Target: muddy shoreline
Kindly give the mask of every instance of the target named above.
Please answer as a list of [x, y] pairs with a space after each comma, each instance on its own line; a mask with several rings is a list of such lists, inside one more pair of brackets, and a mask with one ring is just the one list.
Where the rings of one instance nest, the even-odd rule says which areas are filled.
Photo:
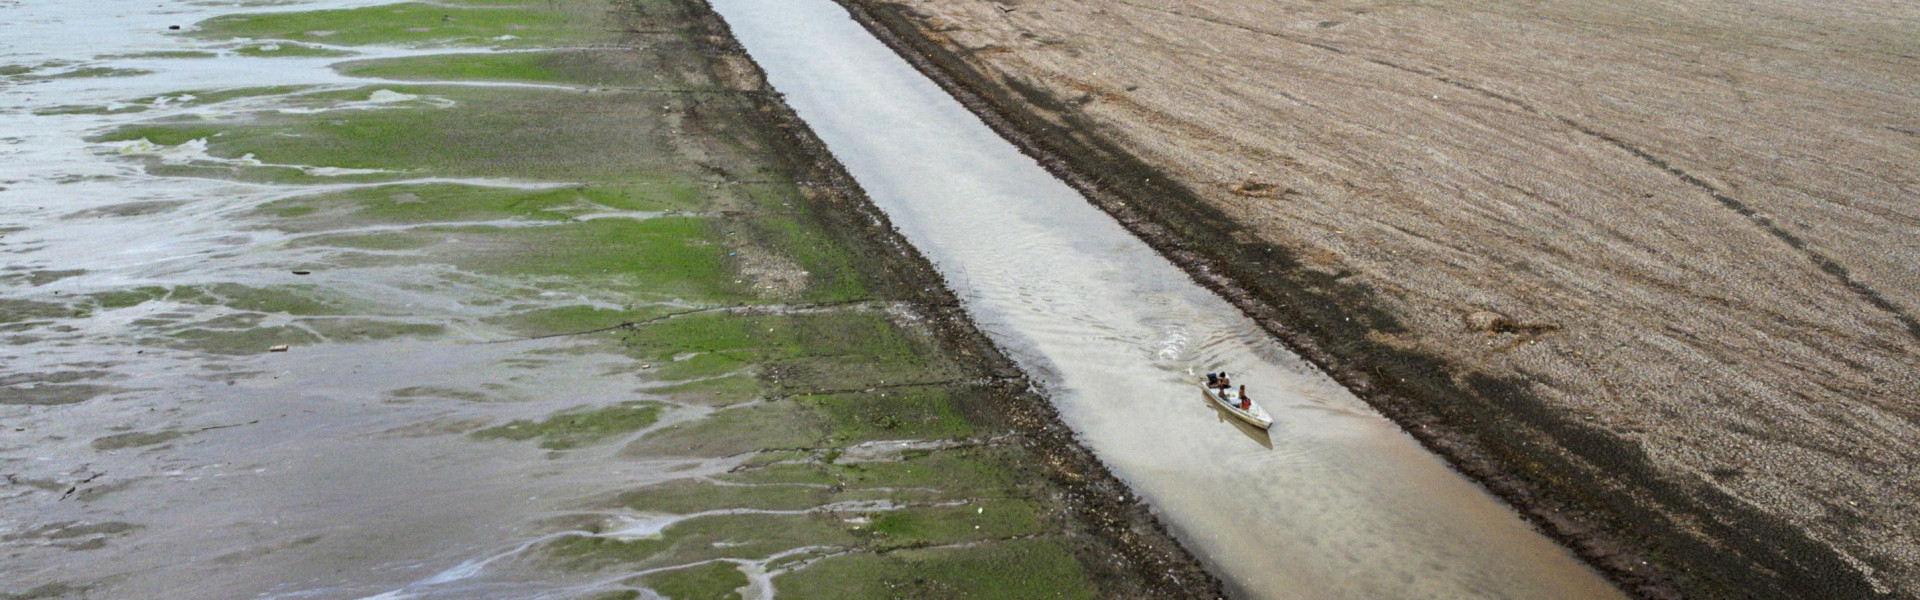
[[[929, 31], [902, 5], [864, 0], [838, 0], [861, 24], [956, 97], [997, 132], [1089, 198], [1200, 283], [1223, 296], [1267, 330], [1341, 382], [1459, 470], [1511, 504], [1540, 529], [1569, 548], [1631, 594], [1644, 598], [1733, 597], [1764, 591], [1786, 597], [1842, 593], [1869, 596], [1875, 591], [1831, 552], [1788, 523], [1744, 506], [1716, 489], [1657, 477], [1644, 452], [1593, 427], [1554, 413], [1522, 383], [1474, 374], [1440, 358], [1375, 342], [1370, 334], [1404, 329], [1369, 297], [1369, 290], [1303, 264], [1287, 249], [1265, 242], [1179, 184], [1105, 138], [1095, 124], [1074, 118], [1072, 102], [1013, 80], [990, 77]], [[1199, 242], [1230, 239], [1230, 245]]]
[[[1074, 517], [1102, 547], [1083, 551], [1102, 555], [1081, 557], [1089, 568], [1112, 568], [1103, 581], [1123, 597], [1224, 598], [1223, 587], [1167, 530], [1141, 501], [1079, 442], [1027, 376], [972, 323], [940, 273], [892, 227], [886, 215], [865, 198], [864, 192], [802, 120], [774, 95], [757, 95], [758, 116], [769, 124], [766, 130], [782, 132], [783, 156], [796, 179], [813, 192], [804, 196], [819, 209], [809, 213], [822, 216], [820, 225], [868, 256], [884, 256], [888, 259], [858, 261], [863, 268], [885, 267], [868, 275], [890, 286], [890, 291], [929, 309], [929, 325], [973, 367], [994, 374], [991, 380], [980, 382], [998, 411], [1019, 434], [1020, 442], [1042, 460], [1049, 479], [1063, 490]], [[732, 57], [736, 76], [750, 78], [754, 85], [733, 84], [737, 90], [766, 85], [764, 76], [735, 39], [724, 20], [703, 0], [686, 1], [709, 54]]]

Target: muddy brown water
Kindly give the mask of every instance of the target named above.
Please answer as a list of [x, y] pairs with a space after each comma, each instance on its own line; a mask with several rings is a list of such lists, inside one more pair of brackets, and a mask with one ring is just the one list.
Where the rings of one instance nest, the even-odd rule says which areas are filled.
[[[984, 329], [1034, 375], [1081, 439], [1147, 500], [1184, 543], [1239, 595], [1256, 598], [1621, 598], [1601, 577], [1320, 372], [1303, 362], [1007, 142], [869, 34], [829, 0], [712, 0], [770, 80], [910, 240], [942, 269]], [[1242, 426], [1208, 403], [1197, 385], [1207, 370], [1226, 370], [1276, 417], [1271, 433]]]

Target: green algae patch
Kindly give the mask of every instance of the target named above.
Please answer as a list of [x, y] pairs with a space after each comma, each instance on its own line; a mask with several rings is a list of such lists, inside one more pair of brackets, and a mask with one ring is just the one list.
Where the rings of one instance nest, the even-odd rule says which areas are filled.
[[811, 410], [789, 402], [774, 402], [726, 409], [714, 412], [704, 419], [672, 428], [656, 431], [622, 449], [621, 453], [626, 456], [673, 456], [718, 457], [758, 451], [812, 447], [825, 437], [826, 431]]
[[663, 395], [679, 403], [724, 406], [767, 397], [770, 391], [768, 386], [757, 377], [747, 373], [731, 373], [723, 376], [695, 379], [649, 389], [653, 393]]
[[518, 251], [464, 263], [481, 271], [543, 276], [576, 277], [626, 277], [654, 294], [725, 301], [745, 298], [732, 282], [733, 273], [726, 260], [724, 249], [713, 243], [715, 236], [706, 219], [687, 217], [667, 217], [643, 220], [610, 218], [571, 223], [564, 226], [500, 229], [494, 231], [499, 242], [516, 246]]
[[273, 326], [259, 326], [238, 325], [231, 327], [191, 327], [166, 334], [162, 343], [177, 348], [224, 355], [264, 354], [276, 346], [310, 345], [324, 340], [307, 329], [289, 325]]
[[1008, 538], [1038, 534], [1046, 530], [1030, 502], [1013, 499], [998, 499], [953, 506], [916, 507], [882, 513], [875, 517], [866, 529], [875, 546], [914, 547]]
[[0, 405], [31, 405], [45, 406], [71, 404], [87, 401], [99, 396], [120, 391], [113, 387], [94, 383], [109, 374], [105, 372], [93, 370], [71, 371], [39, 371], [0, 376]]
[[176, 290], [173, 297], [180, 300], [188, 299], [202, 303], [258, 312], [301, 316], [350, 314], [351, 308], [344, 300], [336, 301], [329, 298], [333, 294], [315, 285], [296, 285], [259, 287], [230, 283], [220, 283], [183, 290]]
[[822, 488], [788, 485], [721, 486], [689, 480], [680, 480], [619, 494], [613, 504], [652, 513], [687, 514], [721, 507], [731, 509], [788, 510], [804, 510], [831, 502], [832, 492]]
[[691, 299], [719, 303], [738, 303], [752, 299], [737, 281], [723, 247], [717, 245], [705, 219], [676, 217], [642, 220], [606, 218], [535, 227], [506, 227], [484, 226], [444, 227], [423, 226], [403, 231], [322, 235], [303, 240], [301, 244], [376, 251], [417, 251], [417, 255], [393, 254], [369, 262], [366, 266], [382, 263], [396, 266], [417, 265], [424, 256], [471, 272], [519, 277], [550, 282], [550, 289], [596, 290], [623, 293], [633, 301]]
[[456, 54], [361, 61], [335, 65], [337, 70], [349, 76], [398, 80], [474, 80], [558, 84], [597, 87], [646, 87], [659, 85], [646, 55], [631, 49], [595, 49], [532, 52]]
[[[463, 86], [392, 86], [304, 94], [290, 98], [303, 112], [260, 111], [221, 120], [178, 119], [124, 126], [91, 138], [98, 143], [144, 140], [163, 148], [205, 139], [209, 155], [230, 160], [250, 156], [265, 165], [374, 171], [353, 176], [315, 174], [299, 168], [236, 167], [231, 165], [172, 165], [172, 172], [289, 184], [389, 179], [434, 174], [451, 177], [516, 177], [530, 180], [635, 184], [665, 182], [686, 184], [713, 180], [713, 172], [684, 158], [687, 132], [675, 133], [676, 113], [687, 110], [694, 99], [633, 92], [564, 93], [533, 89], [472, 88]], [[716, 148], [706, 149], [715, 165], [750, 164], [750, 158]], [[738, 98], [700, 99], [711, 110], [747, 110], [748, 102]]]
[[691, 208], [672, 191], [644, 185], [579, 186], [527, 189], [448, 183], [379, 186], [284, 199], [265, 204], [254, 211], [254, 216], [269, 219], [275, 229], [291, 232], [309, 232], [373, 224], [413, 224], [520, 220], [546, 222], [561, 222], [581, 218], [627, 218], [638, 220]]
[[[313, 86], [272, 86], [206, 90], [194, 90], [137, 98], [109, 105], [65, 105], [35, 110], [35, 115], [61, 115], [82, 114], [99, 115], [140, 113], [159, 107], [207, 106], [234, 100], [272, 96], [285, 96], [311, 90]], [[103, 141], [104, 137], [92, 136], [89, 141]], [[133, 137], [118, 141], [126, 141], [140, 138]], [[161, 135], [165, 140], [172, 136]]]
[[20, 299], [0, 298], [0, 324], [20, 323], [69, 317], [73, 316], [74, 310], [66, 304]]
[[747, 513], [693, 517], [673, 523], [655, 537], [620, 538], [592, 536], [577, 536], [557, 540], [543, 549], [550, 563], [569, 570], [598, 570], [616, 566], [623, 568], [646, 568], [725, 558], [758, 559], [792, 548], [815, 545], [850, 547], [860, 541], [839, 514], [813, 513], [795, 515]]
[[65, 105], [33, 110], [33, 114], [37, 116], [134, 114], [144, 112], [151, 109], [151, 106], [135, 104], [125, 104], [116, 106], [94, 105]]
[[27, 286], [39, 286], [78, 276], [85, 275], [88, 271], [81, 269], [35, 269], [19, 268], [17, 270], [0, 275], [0, 283], [6, 283], [23, 284]]
[[603, 408], [578, 410], [556, 414], [538, 422], [518, 420], [502, 425], [474, 432], [472, 436], [478, 439], [539, 440], [539, 447], [556, 450], [569, 449], [592, 443], [614, 435], [640, 430], [657, 422], [661, 411], [661, 405], [649, 402], [629, 402]]
[[445, 326], [429, 323], [415, 323], [363, 318], [328, 318], [324, 319], [302, 319], [295, 322], [329, 342], [338, 343], [348, 343], [374, 341], [404, 337], [421, 338], [443, 335], [446, 331]]
[[97, 292], [87, 296], [89, 306], [96, 309], [108, 310], [132, 307], [152, 301], [166, 301], [207, 306], [219, 306], [259, 313], [295, 316], [346, 316], [357, 312], [355, 302], [334, 291], [315, 285], [253, 286], [234, 283], [218, 283], [203, 285], [167, 287], [144, 286]]
[[800, 298], [809, 302], [824, 303], [843, 302], [870, 297], [870, 291], [866, 287], [850, 253], [824, 236], [818, 229], [807, 225], [797, 216], [772, 214], [747, 225], [758, 249], [788, 257], [804, 271], [808, 283]]
[[695, 378], [756, 366], [769, 370], [762, 375], [777, 385], [806, 392], [944, 379], [958, 368], [940, 353], [937, 346], [924, 330], [900, 326], [886, 311], [847, 307], [836, 310], [782, 314], [710, 314], [690, 315], [633, 328], [623, 339], [635, 357], [653, 360], [662, 379]]
[[989, 600], [1023, 600], [1034, 599], [1089, 600], [1098, 597], [1095, 586], [1066, 544], [1046, 539], [1008, 541], [962, 548], [906, 550], [877, 554], [852, 554], [824, 559], [810, 567], [777, 576], [773, 582], [783, 598], [851, 600], [909, 598]]
[[15, 76], [21, 80], [53, 80], [128, 77], [147, 75], [154, 72], [141, 69], [109, 67], [85, 67], [66, 71], [43, 74], [31, 74]]
[[923, 453], [906, 453], [901, 460], [868, 462], [834, 465], [847, 485], [867, 487], [926, 488], [936, 487], [980, 495], [991, 495], [1034, 483], [1018, 478], [1024, 474], [1021, 464], [1033, 458], [1015, 446], [988, 446]]
[[230, 15], [202, 21], [192, 35], [206, 39], [247, 38], [302, 41], [335, 45], [401, 44], [406, 45], [468, 45], [494, 47], [534, 47], [566, 42], [586, 42], [604, 38], [603, 14], [596, 14], [576, 1], [569, 11], [556, 4], [543, 2], [514, 7], [475, 8], [421, 3], [402, 3], [350, 9]]
[[105, 135], [95, 136], [87, 140], [94, 142], [126, 142], [145, 140], [158, 146], [176, 146], [189, 142], [221, 135], [223, 130], [215, 126], [196, 121], [186, 120], [124, 126], [111, 131]]
[[[645, 512], [684, 514], [714, 509], [801, 510], [843, 502], [885, 500], [897, 503], [933, 503], [1022, 496], [1030, 492], [1011, 474], [1020, 470], [1015, 462], [1029, 457], [1004, 450], [986, 453], [950, 450], [904, 460], [843, 464], [812, 460], [757, 466], [712, 478], [722, 483], [689, 480], [675, 481], [620, 493], [607, 505]], [[897, 538], [887, 543], [900, 544], [927, 537], [913, 521], [894, 521], [889, 532]], [[975, 515], [960, 514], [956, 521], [971, 526]], [[815, 453], [799, 452], [787, 457], [804, 459]], [[1014, 516], [1015, 512], [995, 513], [995, 519]], [[1009, 527], [993, 527], [984, 531], [1007, 531]], [[1023, 514], [1031, 520], [1031, 506]], [[762, 456], [776, 456], [780, 452], [769, 452]]]
[[237, 55], [260, 58], [320, 58], [354, 56], [355, 52], [320, 46], [288, 42], [246, 45], [233, 50]]
[[906, 456], [898, 460], [859, 462], [806, 462], [769, 465], [715, 477], [724, 482], [759, 485], [790, 483], [830, 485], [846, 489], [892, 490], [894, 500], [906, 501], [956, 500], [971, 497], [993, 497], [1025, 494], [1024, 487], [1032, 484], [1016, 477], [1024, 472], [1020, 464], [1032, 457], [1008, 446], [946, 450]]
[[596, 331], [610, 329], [655, 315], [658, 311], [643, 311], [614, 309], [594, 306], [577, 305], [522, 312], [503, 317], [489, 318], [488, 322], [505, 326], [519, 336], [530, 337]]
[[96, 450], [105, 451], [136, 447], [152, 446], [165, 443], [184, 436], [181, 431], [168, 430], [156, 432], [134, 432], [111, 435], [94, 439], [90, 446]]
[[52, 406], [81, 403], [119, 390], [111, 386], [88, 384], [42, 384], [31, 387], [8, 387], [0, 388], [0, 405]]
[[829, 441], [835, 443], [849, 443], [885, 439], [954, 439], [973, 435], [974, 428], [960, 409], [959, 401], [951, 391], [943, 387], [919, 387], [880, 392], [852, 393], [798, 397], [795, 401], [814, 408], [831, 430]]
[[144, 286], [96, 293], [88, 295], [100, 308], [111, 309], [132, 307], [150, 301], [157, 300], [167, 297], [171, 292], [170, 288], [155, 286]]
[[645, 576], [640, 579], [641, 584], [662, 596], [674, 600], [742, 600], [739, 589], [749, 585], [748, 579], [735, 565], [725, 562], [716, 562], [691, 567], [662, 572]]
[[693, 481], [676, 481], [621, 493], [612, 504], [636, 510], [677, 514], [690, 514], [719, 507], [731, 509], [778, 510], [792, 511], [809, 509], [836, 502], [891, 499], [892, 494], [885, 490], [834, 489], [830, 486], [791, 484], [718, 485]]

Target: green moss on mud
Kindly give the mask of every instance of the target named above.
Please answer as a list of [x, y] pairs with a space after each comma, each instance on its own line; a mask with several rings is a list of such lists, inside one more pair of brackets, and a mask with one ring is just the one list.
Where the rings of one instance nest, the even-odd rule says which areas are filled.
[[545, 189], [522, 189], [443, 183], [435, 184], [379, 186], [279, 200], [257, 208], [254, 215], [269, 219], [276, 229], [293, 232], [309, 232], [376, 224], [414, 224], [518, 220], [558, 222], [586, 216], [633, 212], [635, 218], [693, 209], [672, 187], [641, 185], [574, 186]]
[[0, 324], [18, 323], [63, 318], [73, 316], [74, 309], [65, 304], [60, 303], [20, 299], [0, 298]]
[[538, 422], [520, 420], [474, 432], [472, 436], [478, 439], [539, 440], [539, 447], [557, 450], [569, 449], [592, 443], [614, 435], [640, 430], [657, 422], [662, 409], [660, 404], [648, 402], [627, 402], [603, 408], [578, 410], [558, 413]]
[[682, 403], [724, 406], [767, 397], [770, 387], [753, 374], [743, 372], [725, 376], [691, 380], [676, 384], [650, 389], [652, 393], [660, 394]]
[[641, 583], [661, 596], [674, 600], [742, 600], [737, 590], [749, 584], [748, 578], [731, 562], [716, 562], [658, 573], [641, 578]]
[[660, 84], [643, 62], [645, 57], [628, 48], [534, 52], [458, 54], [387, 59], [346, 63], [335, 67], [344, 74], [357, 77], [402, 80], [477, 80], [561, 84], [597, 87], [656, 87]]
[[812, 447], [825, 437], [827, 431], [810, 409], [788, 402], [775, 402], [720, 410], [699, 421], [654, 432], [623, 449], [622, 454], [630, 456], [684, 456], [707, 457], [728, 456], [752, 451]]
[[34, 110], [33, 114], [37, 116], [130, 114], [145, 112], [151, 110], [149, 106], [133, 104], [127, 105], [109, 106], [101, 105], [66, 105]]
[[332, 300], [333, 294], [318, 286], [310, 285], [295, 285], [260, 287], [229, 283], [206, 285], [185, 293], [176, 291], [176, 297], [186, 296], [194, 298], [206, 304], [217, 304], [238, 309], [269, 313], [304, 316], [349, 314], [351, 310], [345, 300]]
[[874, 538], [869, 544], [886, 547], [913, 547], [1007, 538], [1040, 533], [1045, 529], [1030, 502], [1014, 499], [994, 499], [954, 506], [931, 506], [884, 512], [875, 517], [866, 531]]
[[1065, 543], [1045, 539], [1005, 541], [986, 545], [951, 549], [904, 550], [880, 554], [857, 554], [828, 558], [808, 568], [777, 576], [774, 583], [784, 598], [851, 600], [906, 598], [930, 599], [1009, 600], [1049, 599], [1088, 600], [1097, 597], [1096, 588]]
[[316, 58], [353, 56], [354, 52], [319, 46], [289, 42], [280, 42], [268, 44], [252, 44], [239, 47], [234, 52], [242, 56], [265, 58], [283, 57], [288, 58]]
[[732, 266], [705, 219], [671, 217], [642, 220], [611, 218], [571, 222], [541, 227], [495, 227], [491, 226], [419, 227], [405, 231], [327, 235], [310, 238], [302, 244], [380, 251], [415, 250], [420, 256], [393, 255], [386, 262], [395, 265], [417, 264], [422, 256], [478, 273], [551, 280], [562, 289], [589, 289], [620, 292], [635, 300], [695, 299], [715, 303], [740, 303], [753, 299], [736, 280]]
[[23, 80], [52, 80], [127, 77], [147, 75], [154, 72], [142, 69], [107, 67], [84, 67], [76, 69], [44, 74], [22, 74], [14, 77]]
[[655, 310], [624, 310], [582, 305], [537, 309], [489, 319], [493, 323], [506, 326], [519, 335], [529, 337], [601, 330], [644, 319], [659, 313]]
[[603, 16], [586, 10], [586, 2], [577, 2], [528, 4], [523, 7], [467, 7], [417, 3], [403, 3], [338, 10], [258, 13], [224, 16], [202, 21], [191, 35], [207, 39], [244, 38], [301, 41], [337, 45], [397, 44], [430, 45], [470, 45], [494, 47], [533, 47], [565, 42], [587, 42], [606, 37], [598, 20]]
[[164, 298], [171, 291], [167, 288], [156, 286], [144, 286], [132, 288], [96, 293], [89, 296], [102, 308], [113, 309], [136, 306], [148, 301]]
[[825, 514], [781, 515], [777, 514], [734, 514], [701, 517], [680, 521], [665, 529], [659, 537], [623, 540], [606, 537], [570, 537], [557, 540], [543, 550], [549, 561], [557, 566], [573, 570], [598, 570], [618, 565], [623, 569], [665, 566], [722, 558], [756, 559], [789, 549], [811, 545], [850, 546], [859, 541], [839, 515]]
[[[945, 379], [957, 370], [924, 330], [899, 326], [885, 311], [851, 307], [837, 310], [788, 314], [694, 314], [637, 327], [623, 338], [635, 356], [654, 361], [663, 379], [692, 378], [754, 367], [768, 370], [765, 375], [778, 385], [802, 392], [817, 390], [862, 389], [870, 386]], [[693, 354], [695, 358], [674, 362], [672, 357]]]
[[297, 346], [318, 343], [321, 339], [308, 330], [292, 326], [250, 326], [240, 325], [232, 328], [216, 327], [192, 327], [167, 333], [163, 339], [165, 344], [177, 348], [216, 354], [239, 355], [267, 353], [272, 347], [280, 345]]
[[803, 510], [836, 502], [891, 499], [893, 494], [885, 490], [863, 489], [834, 489], [817, 485], [776, 483], [739, 485], [723, 485], [687, 480], [682, 480], [621, 493], [613, 503], [619, 506], [652, 513], [688, 514], [716, 508], [770, 510]]
[[1021, 480], [1018, 475], [1024, 472], [1020, 464], [1031, 457], [1015, 447], [980, 447], [913, 453], [896, 460], [865, 462], [800, 462], [770, 465], [716, 477], [724, 481], [755, 484], [792, 483], [828, 484], [847, 489], [886, 489], [898, 492], [895, 498], [901, 500], [950, 500], [971, 497], [990, 497], [1026, 494], [1025, 487], [1034, 482]]
[[958, 400], [948, 389], [941, 387], [917, 387], [875, 392], [807, 396], [796, 398], [798, 402], [814, 408], [831, 430], [828, 441], [832, 443], [847, 443], [883, 439], [952, 439], [966, 437], [976, 432], [961, 411]]
[[355, 303], [335, 292], [315, 285], [254, 286], [232, 283], [217, 283], [205, 285], [168, 287], [145, 286], [93, 293], [87, 297], [95, 308], [108, 310], [130, 307], [157, 300], [212, 306], [221, 306], [253, 312], [302, 316], [324, 316], [347, 315], [355, 312]]
[[[716, 176], [685, 157], [666, 112], [685, 111], [691, 99], [633, 92], [560, 93], [527, 89], [469, 88], [461, 86], [390, 86], [300, 95], [299, 101], [318, 107], [368, 101], [380, 90], [422, 97], [416, 101], [387, 101], [378, 109], [292, 114], [261, 112], [231, 121], [174, 120], [121, 127], [92, 139], [101, 143], [145, 139], [162, 147], [207, 139], [209, 154], [230, 159], [250, 154], [267, 164], [382, 170], [384, 174], [345, 177], [301, 174], [298, 170], [204, 165], [191, 172], [185, 164], [173, 169], [208, 176], [299, 183], [414, 177], [429, 173], [452, 177], [516, 177], [531, 180], [636, 184], [701, 182]], [[729, 153], [710, 157], [710, 164], [735, 166], [728, 172], [757, 178], [774, 174], [741, 171], [752, 158]], [[700, 101], [711, 107], [709, 117], [748, 110], [743, 99], [711, 98]], [[724, 147], [708, 145], [707, 152], [720, 152]]]

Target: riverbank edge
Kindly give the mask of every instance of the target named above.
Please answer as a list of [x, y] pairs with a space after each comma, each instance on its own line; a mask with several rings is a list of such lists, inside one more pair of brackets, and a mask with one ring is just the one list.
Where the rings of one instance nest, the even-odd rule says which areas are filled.
[[[1081, 563], [1098, 574], [1105, 590], [1126, 597], [1217, 599], [1225, 597], [1221, 582], [1172, 536], [1147, 505], [1083, 445], [1025, 373], [977, 328], [943, 277], [925, 257], [904, 238], [812, 130], [775, 92], [752, 95], [775, 151], [798, 184], [816, 193], [801, 193], [824, 230], [846, 242], [859, 256], [884, 256], [886, 260], [860, 260], [855, 263], [890, 293], [923, 307], [929, 328], [977, 371], [992, 374], [989, 397], [1026, 446], [1042, 463], [1040, 467], [1063, 493], [1063, 505], [1100, 547], [1093, 553], [1082, 547]], [[769, 89], [764, 72], [735, 38], [727, 22], [704, 0], [682, 0], [691, 18], [695, 41], [708, 56], [737, 58], [736, 67], [747, 73], [717, 73], [744, 79], [728, 82], [738, 89]], [[1114, 581], [1115, 574], [1134, 581]]]
[[[1075, 119], [1069, 102], [1015, 80], [997, 81], [915, 23], [908, 7], [877, 0], [836, 0], [862, 25], [962, 103], [996, 131], [1160, 253], [1381, 412], [1457, 470], [1509, 504], [1540, 531], [1562, 544], [1629, 594], [1641, 598], [1807, 597], [1873, 588], [1830, 549], [1782, 519], [1753, 510], [1710, 486], [1657, 470], [1639, 448], [1612, 433], [1572, 419], [1532, 393], [1527, 381], [1492, 377], [1436, 357], [1375, 342], [1371, 333], [1401, 331], [1394, 318], [1368, 298], [1371, 291], [1302, 265], [1288, 248], [1257, 240], [1250, 231], [1150, 165], [1100, 135], [1096, 126]], [[1054, 125], [1037, 111], [1049, 111], [1067, 126]]]

